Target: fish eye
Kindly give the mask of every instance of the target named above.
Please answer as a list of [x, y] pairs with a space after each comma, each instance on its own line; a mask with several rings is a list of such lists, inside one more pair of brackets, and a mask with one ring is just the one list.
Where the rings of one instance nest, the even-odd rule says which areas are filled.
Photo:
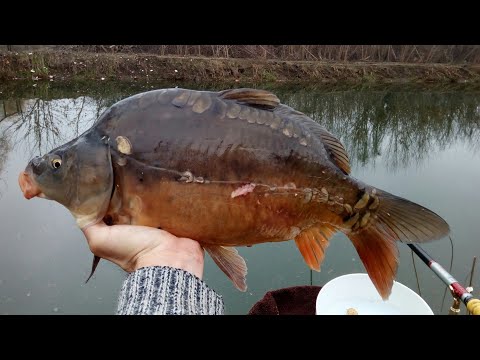
[[56, 158], [51, 161], [52, 168], [57, 169], [61, 167], [62, 161], [61, 159], [57, 158]]

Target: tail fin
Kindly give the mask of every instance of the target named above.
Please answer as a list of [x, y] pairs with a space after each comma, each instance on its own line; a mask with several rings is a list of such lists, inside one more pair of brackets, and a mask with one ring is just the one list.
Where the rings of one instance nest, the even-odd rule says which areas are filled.
[[369, 195], [363, 195], [355, 207], [351, 216], [345, 223], [348, 227], [345, 231], [355, 247], [374, 285], [384, 300], [388, 299], [398, 267], [398, 249], [395, 241], [410, 242], [425, 242], [434, 240], [447, 236], [450, 230], [448, 224], [439, 216], [433, 212], [417, 204], [383, 191], [375, 190]]

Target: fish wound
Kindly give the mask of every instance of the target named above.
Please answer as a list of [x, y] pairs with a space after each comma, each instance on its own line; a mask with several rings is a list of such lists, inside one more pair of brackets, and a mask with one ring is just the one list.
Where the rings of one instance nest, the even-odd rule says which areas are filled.
[[251, 183], [249, 184], [247, 184], [238, 188], [231, 193], [231, 198], [234, 198], [240, 196], [245, 195], [253, 191], [256, 185]]

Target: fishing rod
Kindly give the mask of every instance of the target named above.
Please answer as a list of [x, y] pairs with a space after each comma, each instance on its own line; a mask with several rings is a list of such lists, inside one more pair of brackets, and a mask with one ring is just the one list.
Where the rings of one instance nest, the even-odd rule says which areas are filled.
[[471, 314], [476, 315], [480, 315], [480, 300], [473, 297], [457, 280], [438, 263], [422, 248], [416, 244], [407, 244], [424, 263], [450, 288], [455, 299], [459, 302], [460, 300], [466, 305], [467, 309]]

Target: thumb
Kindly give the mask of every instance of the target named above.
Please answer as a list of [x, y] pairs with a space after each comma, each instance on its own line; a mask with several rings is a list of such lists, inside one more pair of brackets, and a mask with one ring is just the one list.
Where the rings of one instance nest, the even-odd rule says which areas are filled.
[[108, 239], [109, 227], [102, 221], [98, 222], [100, 223], [93, 224], [85, 227], [81, 229], [85, 236], [89, 246], [92, 252], [97, 255], [97, 253], [102, 251], [101, 247], [105, 242], [106, 239]]
[[88, 238], [95, 235], [96, 233], [103, 232], [104, 229], [108, 227], [104, 221], [102, 219], [100, 222], [88, 225], [82, 228], [81, 229], [81, 230], [87, 238], [88, 241]]

